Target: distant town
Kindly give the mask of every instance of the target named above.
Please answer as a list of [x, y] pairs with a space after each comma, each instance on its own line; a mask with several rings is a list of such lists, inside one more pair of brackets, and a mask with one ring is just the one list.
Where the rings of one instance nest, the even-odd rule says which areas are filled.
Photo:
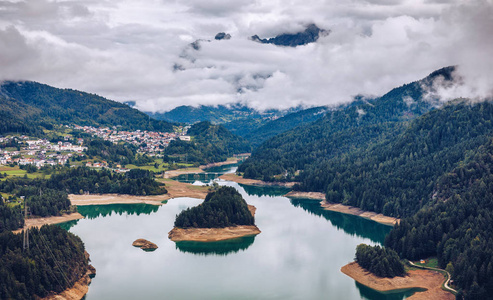
[[[46, 139], [37, 139], [23, 135], [20, 136], [12, 135], [4, 137], [0, 137], [0, 165], [8, 165], [12, 164], [25, 165], [34, 165], [39, 168], [48, 165], [54, 166], [66, 164], [72, 156], [85, 156], [84, 151], [88, 149], [84, 144], [84, 139], [81, 138], [73, 139], [70, 134], [66, 134], [63, 141], [51, 142]], [[163, 132], [143, 131], [139, 130], [133, 131], [125, 131], [117, 130], [117, 128], [84, 126], [74, 125], [66, 127], [87, 133], [91, 135], [116, 144], [121, 142], [135, 145], [139, 147], [139, 153], [151, 156], [157, 156], [173, 140], [178, 139], [186, 141], [190, 141], [190, 136], [185, 135], [190, 126], [181, 127], [176, 127], [176, 131], [171, 133]], [[106, 167], [106, 162], [100, 162], [94, 163], [88, 162], [87, 166], [92, 167]]]

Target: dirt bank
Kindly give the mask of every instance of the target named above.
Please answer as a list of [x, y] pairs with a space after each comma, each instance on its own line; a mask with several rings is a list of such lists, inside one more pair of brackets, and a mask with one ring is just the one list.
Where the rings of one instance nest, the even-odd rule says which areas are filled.
[[86, 274], [70, 288], [57, 295], [51, 295], [47, 297], [40, 299], [43, 300], [79, 300], [83, 298], [87, 294], [91, 280], [96, 271], [92, 265], [89, 265], [88, 269]]
[[[191, 241], [208, 242], [219, 241], [237, 238], [247, 236], [251, 236], [260, 234], [261, 232], [257, 226], [252, 225], [248, 226], [242, 225], [241, 226], [237, 226], [221, 228], [190, 228], [186, 229], [174, 227], [168, 234], [169, 239], [175, 242], [184, 241]], [[252, 205], [248, 205], [248, 208], [253, 217], [255, 216], [256, 208]]]
[[318, 192], [305, 192], [295, 191], [291, 191], [283, 196], [293, 198], [301, 198], [319, 200], [325, 200], [325, 194]]
[[239, 226], [220, 228], [190, 228], [186, 229], [180, 228], [173, 228], [168, 234], [169, 239], [175, 242], [182, 241], [191, 241], [208, 242], [219, 241], [237, 238], [247, 236], [252, 236], [261, 233], [257, 226], [245, 226], [241, 225], [243, 226]]
[[218, 178], [225, 180], [232, 181], [238, 183], [247, 185], [260, 186], [279, 186], [290, 187], [294, 186], [297, 182], [268, 182], [260, 180], [250, 179], [246, 179], [233, 173], [229, 173], [221, 176]]
[[159, 181], [165, 183], [168, 192], [167, 194], [151, 196], [141, 196], [118, 194], [90, 194], [84, 195], [72, 194], [68, 195], [72, 205], [94, 205], [117, 204], [136, 204], [141, 203], [155, 205], [162, 205], [162, 201], [168, 200], [172, 198], [185, 197], [204, 199], [208, 192], [208, 187], [202, 186], [195, 186], [191, 184], [176, 181], [169, 179], [156, 179]]
[[343, 205], [341, 204], [329, 203], [325, 201], [321, 201], [321, 205], [324, 209], [343, 213], [348, 214], [354, 215], [369, 219], [382, 224], [389, 225], [394, 225], [401, 220], [396, 218], [385, 216], [382, 214], [378, 214], [374, 212], [367, 212], [355, 207]]
[[[80, 219], [84, 218], [81, 214], [77, 213], [72, 213], [70, 214], [65, 214], [61, 216], [43, 217], [45, 218], [41, 217], [30, 218], [25, 221], [26, 226], [29, 228], [35, 227], [39, 228], [44, 225], [53, 224], [57, 224]], [[22, 231], [24, 229], [17, 229], [19, 230], [13, 231], [14, 233], [18, 233]]]
[[174, 170], [165, 171], [164, 178], [171, 178], [184, 174], [199, 173], [203, 173], [205, 169], [219, 166], [237, 164], [239, 160], [237, 159], [239, 158], [228, 158], [228, 160], [223, 162], [211, 163], [206, 165], [202, 165], [197, 168], [198, 167], [192, 168], [185, 168]]
[[425, 291], [416, 293], [407, 299], [416, 300], [420, 299], [425, 300], [449, 300], [456, 299], [454, 295], [441, 289], [441, 285], [445, 281], [445, 277], [441, 273], [428, 270], [413, 270], [409, 271], [408, 276], [402, 277], [386, 278], [382, 278], [374, 275], [360, 267], [355, 261], [342, 267], [341, 271], [358, 282], [375, 290], [385, 292], [402, 289], [421, 288], [428, 289]]
[[161, 202], [170, 198], [167, 194], [155, 196], [136, 196], [132, 195], [112, 194], [90, 194], [84, 195], [70, 194], [69, 198], [73, 206], [74, 205], [93, 205], [116, 204], [131, 204], [142, 203], [156, 205], [161, 205]]

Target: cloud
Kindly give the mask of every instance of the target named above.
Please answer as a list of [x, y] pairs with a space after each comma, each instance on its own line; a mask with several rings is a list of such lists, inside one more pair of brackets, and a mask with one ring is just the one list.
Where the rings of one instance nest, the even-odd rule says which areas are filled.
[[[0, 1], [0, 80], [33, 80], [60, 87], [74, 88], [98, 94], [119, 101], [135, 100], [139, 108], [150, 111], [165, 111], [179, 105], [218, 104], [241, 102], [260, 109], [339, 104], [350, 101], [354, 95], [380, 95], [397, 86], [420, 79], [438, 68], [456, 64], [463, 83], [441, 92], [445, 100], [458, 96], [480, 98], [491, 96], [493, 54], [493, 1], [385, 0], [293, 0], [289, 2], [260, 0], [248, 1], [150, 0], [70, 1], [30, 0], [26, 1]], [[316, 43], [294, 48], [279, 47], [252, 42], [248, 38], [255, 34], [268, 38], [283, 33], [300, 32], [310, 22], [332, 31], [329, 36], [320, 38]], [[232, 39], [218, 41], [213, 38], [219, 32], [231, 33]], [[200, 50], [194, 50], [189, 44], [200, 39]]]

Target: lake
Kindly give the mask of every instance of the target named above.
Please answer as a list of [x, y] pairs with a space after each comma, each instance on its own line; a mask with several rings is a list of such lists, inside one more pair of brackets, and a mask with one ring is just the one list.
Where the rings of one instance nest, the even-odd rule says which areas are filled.
[[[98, 272], [90, 287], [86, 299], [233, 299], [403, 299], [413, 292], [385, 295], [360, 285], [340, 272], [340, 268], [353, 260], [356, 246], [361, 243], [374, 245], [382, 243], [390, 227], [357, 217], [321, 209], [317, 200], [292, 200], [283, 196], [288, 190], [284, 188], [242, 186], [234, 182], [219, 181], [220, 185], [232, 186], [239, 190], [248, 203], [257, 207], [256, 224], [263, 233], [255, 237], [247, 237], [231, 241], [210, 243], [185, 242], [175, 243], [169, 240], [167, 236], [173, 225], [176, 214], [184, 209], [200, 204], [202, 200], [187, 198], [171, 199], [162, 207], [147, 205], [115, 205], [81, 206], [78, 211], [87, 218], [63, 224], [63, 226], [81, 237]], [[137, 238], [145, 238], [157, 244], [159, 248], [152, 252], [145, 252], [131, 245]]]

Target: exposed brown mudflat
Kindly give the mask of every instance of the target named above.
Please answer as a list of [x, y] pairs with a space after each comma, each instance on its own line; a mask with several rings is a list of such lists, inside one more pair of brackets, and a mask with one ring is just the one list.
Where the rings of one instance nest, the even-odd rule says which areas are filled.
[[247, 226], [242, 225], [238, 226], [229, 227], [221, 228], [188, 228], [186, 229], [174, 227], [168, 234], [169, 239], [175, 242], [184, 241], [191, 241], [208, 242], [219, 241], [238, 238], [246, 236], [250, 236], [257, 235], [261, 232], [257, 226], [251, 225]]
[[132, 246], [141, 248], [143, 250], [154, 250], [158, 248], [159, 247], [155, 244], [147, 240], [143, 239], [136, 239], [132, 244]]
[[70, 194], [69, 197], [72, 205], [94, 205], [117, 204], [135, 204], [142, 203], [156, 205], [161, 205], [162, 201], [169, 199], [169, 197], [167, 194], [154, 196], [141, 196], [118, 194], [83, 194], [85, 195]]
[[[25, 225], [29, 228], [35, 227], [39, 228], [44, 225], [57, 224], [66, 222], [74, 220], [82, 219], [84, 218], [81, 214], [77, 213], [72, 213], [70, 214], [65, 214], [61, 216], [43, 217], [32, 217], [28, 219], [25, 221]], [[17, 233], [18, 233], [22, 231], [24, 229], [19, 229], [12, 232]]]
[[165, 183], [165, 186], [168, 191], [168, 194], [148, 196], [141, 196], [118, 194], [83, 194], [85, 195], [70, 194], [69, 197], [72, 205], [95, 205], [118, 204], [137, 204], [141, 203], [155, 205], [162, 205], [163, 201], [173, 198], [184, 197], [188, 197], [201, 199], [205, 199], [208, 192], [208, 188], [204, 186], [197, 186], [168, 179], [158, 179], [158, 181]]
[[268, 182], [260, 180], [251, 179], [247, 179], [237, 175], [233, 173], [229, 173], [221, 176], [218, 178], [225, 180], [232, 181], [238, 183], [247, 185], [262, 186], [279, 186], [290, 187], [294, 186], [297, 182]]
[[325, 195], [324, 193], [316, 192], [305, 192], [295, 191], [291, 191], [283, 196], [293, 198], [301, 198], [319, 200], [325, 200]]
[[354, 215], [369, 219], [382, 224], [389, 225], [394, 225], [401, 221], [400, 219], [392, 217], [387, 216], [373, 212], [364, 211], [356, 207], [348, 206], [336, 203], [329, 203], [324, 200], [321, 203], [321, 205], [324, 209], [343, 213], [348, 214]]
[[78, 281], [70, 288], [66, 290], [59, 294], [54, 295], [50, 295], [40, 300], [79, 300], [83, 298], [87, 294], [91, 280], [96, 274], [96, 270], [91, 264], [88, 267], [87, 273]]
[[[236, 226], [221, 228], [188, 228], [186, 229], [174, 227], [168, 234], [169, 239], [175, 242], [184, 241], [191, 241], [208, 242], [219, 241], [238, 238], [248, 236], [252, 236], [260, 234], [261, 232], [257, 226], [253, 225], [240, 225]], [[253, 217], [254, 215], [255, 217], [256, 207], [252, 205], [248, 205], [248, 208]]]
[[441, 289], [441, 285], [445, 280], [445, 276], [438, 272], [429, 270], [413, 270], [409, 271], [407, 276], [403, 277], [385, 278], [379, 277], [367, 271], [359, 266], [355, 261], [342, 267], [340, 271], [362, 284], [375, 290], [383, 292], [388, 292], [393, 290], [397, 290], [417, 288], [422, 288], [427, 290], [422, 292], [417, 292], [412, 296], [406, 299], [416, 300], [420, 299], [427, 300], [450, 300], [455, 299], [454, 295]]

